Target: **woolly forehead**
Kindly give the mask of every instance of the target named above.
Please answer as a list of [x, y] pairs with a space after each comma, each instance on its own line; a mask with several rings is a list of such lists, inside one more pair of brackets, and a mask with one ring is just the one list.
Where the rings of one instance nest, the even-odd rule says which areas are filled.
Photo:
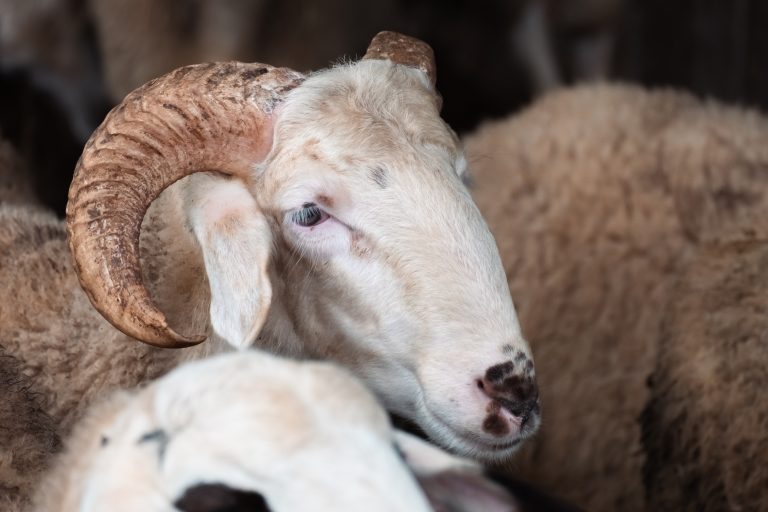
[[[254, 424], [264, 428], [263, 439], [267, 445], [277, 442], [272, 435], [285, 442], [290, 438], [305, 438], [319, 428], [342, 424], [351, 427], [363, 426], [380, 436], [387, 437], [390, 430], [388, 418], [368, 389], [344, 370], [326, 362], [301, 362], [281, 359], [270, 354], [253, 351], [188, 363], [152, 385], [157, 391], [153, 397], [155, 416], [161, 424], [173, 431], [174, 424], [196, 415], [196, 411], [221, 409], [222, 399], [228, 400], [228, 407], [219, 411], [219, 417], [209, 419], [215, 423], [221, 423], [223, 417], [255, 417]], [[198, 419], [203, 426], [208, 420]]]
[[437, 170], [454, 174], [457, 161], [462, 165], [457, 138], [439, 116], [436, 94], [421, 71], [383, 61], [365, 60], [352, 64], [342, 65], [313, 75], [288, 95], [281, 109], [275, 131], [275, 142], [270, 162], [283, 164], [288, 160], [303, 156], [318, 157], [345, 174], [359, 174], [364, 178], [380, 166], [395, 174], [408, 174], [403, 179], [425, 179], [420, 174], [434, 175]]

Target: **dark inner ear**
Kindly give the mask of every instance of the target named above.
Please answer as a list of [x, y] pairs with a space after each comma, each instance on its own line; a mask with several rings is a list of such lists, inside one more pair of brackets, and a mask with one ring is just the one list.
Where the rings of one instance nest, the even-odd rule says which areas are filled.
[[174, 503], [175, 508], [182, 512], [272, 512], [263, 496], [259, 492], [237, 490], [222, 484], [201, 484], [187, 489], [181, 498]]

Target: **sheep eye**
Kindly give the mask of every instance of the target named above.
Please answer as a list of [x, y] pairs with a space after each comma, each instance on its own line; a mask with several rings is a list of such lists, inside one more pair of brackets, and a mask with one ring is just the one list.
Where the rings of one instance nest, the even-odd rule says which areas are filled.
[[313, 203], [305, 203], [302, 208], [296, 211], [292, 215], [292, 221], [301, 226], [308, 227], [314, 226], [320, 223], [326, 219], [329, 216]]

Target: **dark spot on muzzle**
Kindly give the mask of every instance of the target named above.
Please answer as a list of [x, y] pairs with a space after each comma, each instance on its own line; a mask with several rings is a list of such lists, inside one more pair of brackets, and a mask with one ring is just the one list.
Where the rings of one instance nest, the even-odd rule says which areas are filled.
[[525, 424], [532, 414], [538, 413], [539, 409], [538, 400], [539, 396], [538, 389], [533, 373], [533, 364], [528, 357], [520, 359], [516, 358], [515, 361], [509, 361], [488, 368], [484, 377], [478, 384], [487, 396], [493, 399], [493, 403], [496, 403], [521, 420], [521, 426]]
[[509, 423], [502, 417], [501, 410], [501, 404], [497, 401], [492, 401], [486, 409], [488, 414], [483, 422], [482, 427], [483, 431], [498, 437], [503, 437], [509, 433]]

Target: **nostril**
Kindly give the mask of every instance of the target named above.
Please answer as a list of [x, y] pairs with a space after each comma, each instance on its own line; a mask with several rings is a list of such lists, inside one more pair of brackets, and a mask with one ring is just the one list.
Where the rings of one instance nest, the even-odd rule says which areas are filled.
[[484, 378], [477, 378], [475, 382], [478, 389], [487, 397], [491, 399], [496, 399], [500, 393], [496, 388], [493, 383]]

